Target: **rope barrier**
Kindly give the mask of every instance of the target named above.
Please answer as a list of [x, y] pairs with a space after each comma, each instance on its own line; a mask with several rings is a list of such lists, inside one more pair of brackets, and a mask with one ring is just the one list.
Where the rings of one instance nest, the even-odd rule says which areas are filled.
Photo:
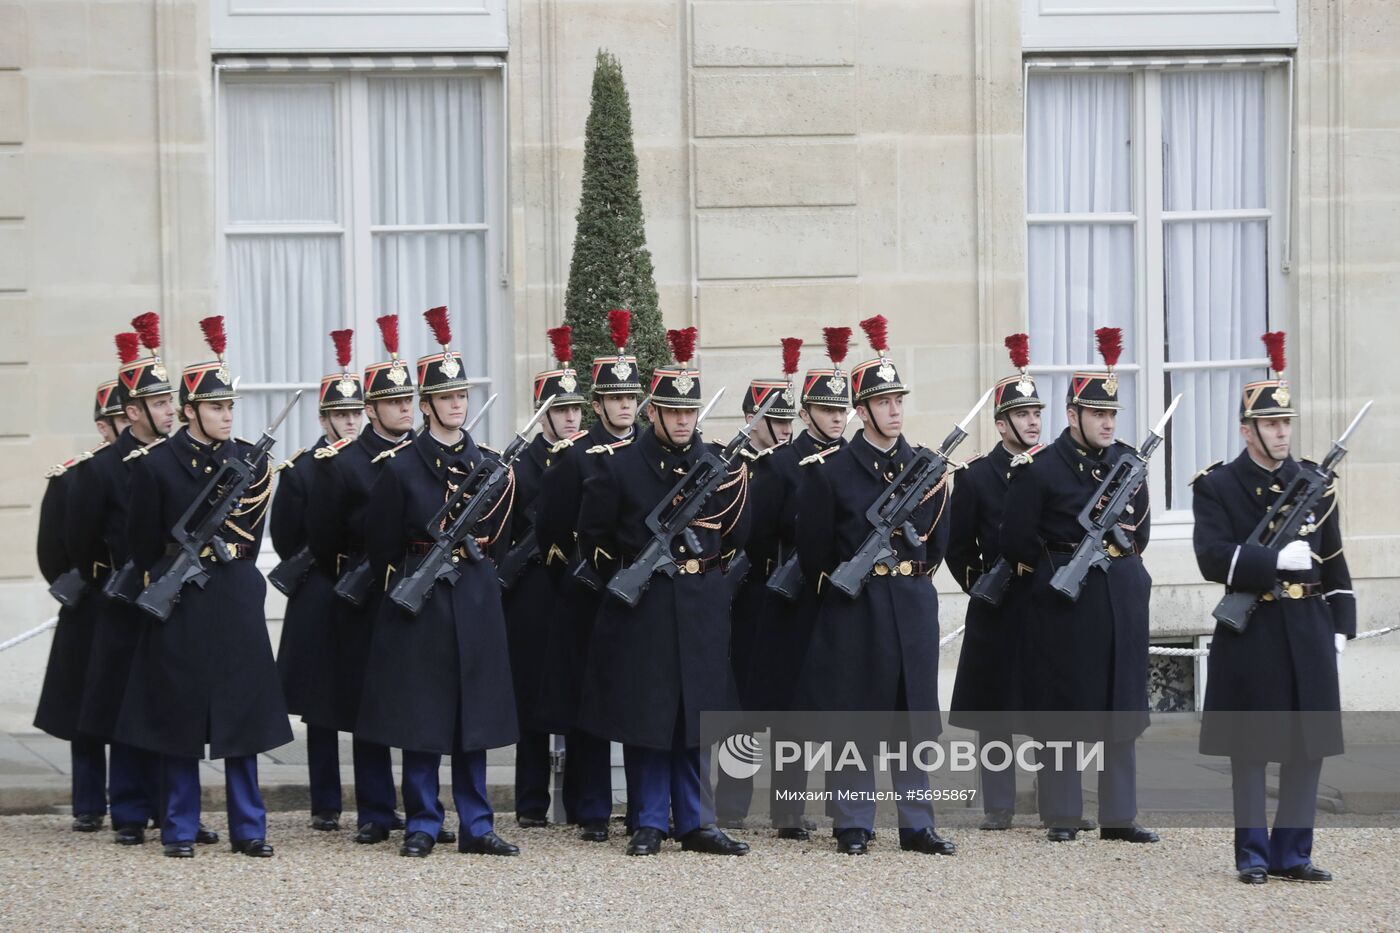
[[939, 645], [940, 649], [945, 647], [960, 636], [964, 632], [966, 625], [964, 624], [954, 631], [940, 640]]
[[38, 626], [20, 634], [0, 644], [0, 652], [22, 643], [56, 626], [59, 618], [55, 616]]
[[[1210, 653], [1208, 648], [1177, 648], [1162, 646], [1149, 646], [1149, 654], [1153, 655], [1175, 657], [1205, 657]], [[1400, 625], [1366, 631], [1357, 635], [1352, 641], [1357, 641], [1386, 635], [1400, 629]]]

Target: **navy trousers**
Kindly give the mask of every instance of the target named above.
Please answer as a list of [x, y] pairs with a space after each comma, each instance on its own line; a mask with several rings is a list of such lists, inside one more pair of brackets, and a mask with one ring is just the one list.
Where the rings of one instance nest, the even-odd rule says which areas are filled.
[[568, 821], [584, 825], [608, 822], [611, 816], [612, 803], [611, 745], [609, 741], [579, 730], [572, 730], [566, 737], [566, 750], [563, 793]]
[[[1078, 753], [1072, 746], [1062, 752], [1062, 768], [1056, 770], [1054, 752], [1043, 748], [1038, 756], [1042, 769], [1038, 774], [1041, 820], [1048, 827], [1076, 828], [1083, 816], [1082, 773], [1077, 767]], [[1102, 826], [1111, 827], [1127, 826], [1137, 817], [1135, 740], [1104, 743], [1104, 768], [1098, 779], [1098, 821]]]
[[[860, 752], [866, 771], [850, 767], [831, 772], [828, 783], [833, 789], [833, 832], [856, 828], [873, 831], [877, 814], [876, 781], [878, 752], [875, 748], [862, 746]], [[916, 766], [900, 767], [897, 762], [890, 762], [888, 770], [896, 796], [896, 807], [901, 840], [922, 830], [935, 828], [935, 814], [930, 792], [927, 773]]]
[[550, 804], [550, 735], [546, 733], [522, 730], [516, 746], [515, 775], [515, 811], [518, 816], [547, 818]]
[[387, 828], [391, 827], [396, 819], [395, 809], [397, 800], [392, 771], [392, 759], [389, 747], [355, 738], [353, 742], [352, 750], [357, 816], [357, 827], [363, 827], [372, 823]]
[[[405, 833], [423, 832], [436, 839], [444, 825], [445, 811], [439, 799], [440, 786], [439, 771], [442, 758], [440, 754], [403, 750], [403, 790], [406, 822]], [[494, 828], [494, 815], [487, 795], [486, 778], [486, 754], [484, 750], [457, 753], [451, 755], [452, 792], [462, 835], [468, 838], [480, 837]]]
[[339, 736], [336, 730], [324, 727], [307, 725], [307, 747], [311, 810], [312, 815], [327, 812], [340, 813], [342, 809], [342, 788], [340, 778], [339, 749]]
[[625, 761], [629, 769], [629, 810], [634, 799], [636, 828], [653, 828], [666, 835], [672, 822], [678, 837], [715, 822], [710, 795], [706, 757], [699, 748], [685, 747], [682, 725], [678, 722], [672, 748], [667, 750], [628, 745], [624, 747]]
[[1322, 763], [1320, 759], [1289, 761], [1280, 764], [1279, 799], [1272, 834], [1268, 829], [1265, 774], [1266, 762], [1231, 758], [1235, 838], [1236, 870], [1258, 867], [1279, 871], [1310, 863], [1317, 791]]
[[[200, 824], [200, 759], [166, 756], [161, 759], [166, 798], [164, 818], [162, 824], [162, 842], [166, 844], [193, 844]], [[256, 755], [228, 757], [224, 761], [227, 813], [230, 841], [235, 842], [266, 838], [266, 810], [259, 790]]]
[[[770, 805], [770, 816], [774, 828], [802, 828], [804, 824], [805, 801], [799, 798], [807, 789], [809, 776], [802, 760], [786, 764], [780, 769], [773, 767]], [[772, 740], [775, 747], [779, 741], [787, 740], [774, 732]]]
[[162, 779], [160, 757], [154, 753], [118, 742], [112, 742], [110, 746], [110, 759], [108, 767], [108, 798], [113, 829], [128, 826], [145, 827], [148, 821], [162, 815], [164, 811], [161, 789]]
[[[1014, 811], [1016, 794], [1016, 765], [1011, 733], [986, 734], [978, 732], [979, 775], [984, 814], [997, 810]], [[994, 770], [983, 767], [980, 763], [982, 759], [982, 750], [985, 746], [997, 742], [1004, 743], [1012, 756], [1004, 770]], [[992, 756], [992, 762], [1000, 763], [999, 751]]]
[[715, 807], [717, 818], [724, 823], [742, 823], [751, 808], [754, 786], [753, 778], [735, 778], [720, 769], [715, 783], [714, 792]]
[[83, 738], [70, 743], [72, 786], [72, 811], [74, 815], [94, 814], [103, 816], [107, 811], [107, 798], [106, 783], [107, 777], [106, 746], [101, 740]]

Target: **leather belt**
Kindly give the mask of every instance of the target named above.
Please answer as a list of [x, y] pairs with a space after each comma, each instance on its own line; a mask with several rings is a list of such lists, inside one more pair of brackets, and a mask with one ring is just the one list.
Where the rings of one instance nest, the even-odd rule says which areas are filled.
[[[1044, 547], [1048, 553], [1066, 556], [1072, 556], [1078, 547], [1078, 543], [1058, 542], [1047, 542]], [[1116, 544], [1109, 543], [1105, 548], [1110, 558], [1116, 558], [1130, 556], [1137, 554], [1137, 547], [1135, 542], [1126, 551], [1119, 549]]]
[[[211, 558], [213, 547], [222, 548], [227, 556], [238, 560], [252, 559], [254, 555], [252, 546], [246, 543], [230, 542], [215, 539], [211, 544], [203, 549], [200, 554], [201, 558]], [[166, 545], [165, 552], [166, 556], [173, 556], [181, 552], [181, 547], [172, 543]]]
[[877, 577], [890, 576], [919, 576], [933, 573], [938, 565], [922, 561], [904, 560], [892, 565], [881, 563], [876, 563], [871, 572], [871, 576]]
[[[407, 552], [414, 555], [421, 556], [428, 554], [434, 548], [434, 543], [426, 541], [410, 541], [407, 547]], [[452, 550], [452, 555], [460, 557], [466, 557], [466, 551], [465, 547], [460, 545]]]
[[1308, 583], [1294, 582], [1280, 585], [1277, 595], [1273, 592], [1266, 593], [1260, 598], [1264, 601], [1273, 601], [1277, 599], [1302, 599], [1321, 595], [1321, 583]]
[[676, 562], [677, 574], [686, 575], [703, 574], [715, 569], [727, 569], [728, 562], [717, 556], [693, 558]]

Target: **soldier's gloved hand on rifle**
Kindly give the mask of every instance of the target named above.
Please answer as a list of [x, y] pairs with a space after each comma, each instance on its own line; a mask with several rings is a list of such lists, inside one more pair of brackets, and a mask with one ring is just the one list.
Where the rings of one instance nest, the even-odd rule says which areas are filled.
[[1334, 635], [1334, 642], [1337, 655], [1340, 656], [1345, 652], [1347, 641], [1347, 636], [1343, 634], [1338, 633]]
[[1278, 554], [1276, 566], [1278, 570], [1295, 571], [1306, 571], [1312, 567], [1312, 554], [1309, 544], [1303, 541], [1293, 541], [1281, 549]]

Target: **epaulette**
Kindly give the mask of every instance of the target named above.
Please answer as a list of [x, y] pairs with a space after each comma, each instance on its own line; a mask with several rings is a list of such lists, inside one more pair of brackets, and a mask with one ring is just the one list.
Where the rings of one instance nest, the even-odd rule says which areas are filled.
[[372, 459], [370, 463], [376, 463], [385, 458], [391, 458], [395, 457], [398, 451], [412, 443], [413, 438], [411, 437], [396, 446], [383, 451]]
[[246, 444], [251, 446], [255, 446], [256, 442], [249, 440], [245, 438], [235, 436], [233, 439], [239, 443]]
[[90, 450], [82, 452], [66, 461], [55, 465], [45, 472], [45, 478], [55, 478], [64, 474], [67, 470], [84, 461], [92, 458], [96, 453], [110, 445], [105, 441]]
[[124, 462], [132, 460], [145, 455], [151, 450], [168, 440], [168, 437], [159, 437], [150, 443], [133, 449], [124, 459]]
[[[336, 441], [323, 447], [316, 449], [313, 455], [315, 459], [325, 459], [337, 455], [341, 449], [351, 443], [353, 439], [347, 438], [341, 438]], [[299, 452], [285, 463], [289, 464], [303, 451], [298, 451]]]
[[1041, 445], [1037, 444], [1027, 450], [1013, 456], [1011, 460], [1011, 466], [1014, 467], [1025, 465], [1032, 463], [1035, 455], [1043, 449], [1045, 445]]
[[1128, 450], [1136, 452], [1137, 447], [1130, 442], [1120, 439], [1115, 439], [1114, 443], [1124, 447]]
[[1195, 473], [1188, 482], [1188, 485], [1193, 485], [1196, 481], [1205, 476], [1222, 465], [1223, 465], [1224, 459], [1213, 462]]
[[798, 466], [805, 466], [814, 463], [824, 463], [825, 458], [832, 453], [840, 449], [838, 446], [834, 445], [820, 450], [798, 461]]
[[606, 453], [610, 455], [616, 452], [615, 451], [632, 443], [632, 438], [628, 438], [608, 444], [601, 444], [587, 449], [584, 453], [591, 454], [597, 454]]
[[584, 436], [589, 432], [582, 430], [569, 437], [562, 439], [550, 446], [549, 451], [551, 454], [559, 452], [573, 446], [577, 439]]
[[477, 444], [479, 449], [499, 457], [501, 456], [501, 452], [498, 450], [485, 444]]
[[274, 472], [278, 472], [293, 465], [296, 459], [304, 453], [306, 449], [304, 447], [299, 449], [290, 456], [282, 461], [274, 467]]

